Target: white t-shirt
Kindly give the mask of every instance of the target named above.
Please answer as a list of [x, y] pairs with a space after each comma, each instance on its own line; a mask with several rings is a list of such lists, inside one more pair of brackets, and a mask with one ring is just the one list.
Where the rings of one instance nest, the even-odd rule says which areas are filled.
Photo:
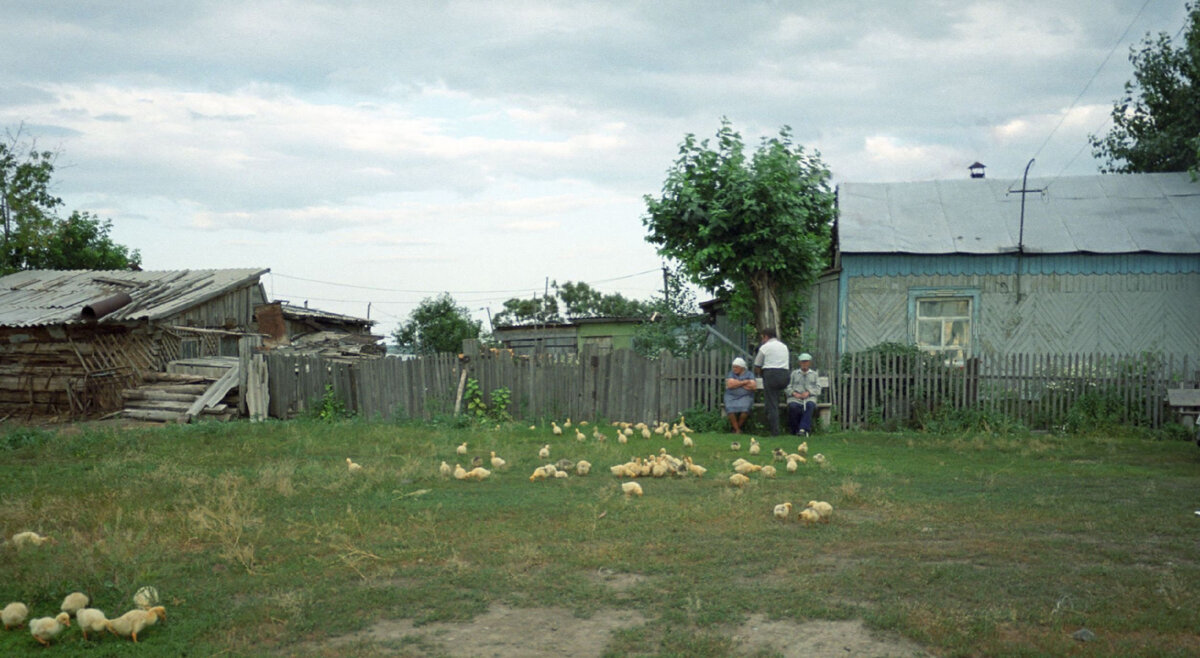
[[777, 339], [773, 338], [761, 345], [755, 357], [754, 366], [766, 369], [789, 369], [789, 351], [786, 345]]

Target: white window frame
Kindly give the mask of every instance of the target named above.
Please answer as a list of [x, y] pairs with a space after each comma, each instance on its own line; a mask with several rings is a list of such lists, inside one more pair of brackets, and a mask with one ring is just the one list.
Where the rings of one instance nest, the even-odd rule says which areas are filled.
[[[934, 354], [944, 355], [944, 361], [947, 366], [962, 367], [967, 359], [973, 356], [976, 329], [978, 325], [979, 309], [979, 290], [975, 288], [929, 288], [919, 287], [909, 289], [908, 300], [909, 334], [910, 341], [924, 351]], [[921, 302], [966, 301], [968, 305], [966, 314], [949, 316], [921, 316]], [[933, 345], [921, 342], [919, 330], [922, 322], [931, 322], [939, 319], [942, 323], [939, 332], [939, 345]], [[959, 344], [947, 343], [948, 323], [966, 322], [965, 342]]]

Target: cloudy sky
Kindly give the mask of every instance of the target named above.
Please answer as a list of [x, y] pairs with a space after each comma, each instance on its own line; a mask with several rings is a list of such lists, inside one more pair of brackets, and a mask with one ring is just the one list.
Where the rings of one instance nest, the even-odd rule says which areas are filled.
[[1128, 50], [1149, 32], [1177, 35], [1185, 20], [1185, 0], [823, 1], [597, 1], [190, 0], [186, 2], [5, 0], [0, 30], [0, 124], [59, 152], [55, 190], [68, 206], [113, 219], [115, 239], [141, 251], [144, 269], [265, 267], [271, 296], [362, 317], [368, 314], [389, 334], [423, 298], [446, 291], [481, 319], [511, 297], [539, 294], [548, 280], [589, 282], [601, 290], [647, 299], [661, 287], [661, 260], [645, 240], [643, 195], [656, 194], [685, 134], [712, 136], [725, 115], [751, 144], [789, 124], [798, 142], [821, 153], [838, 183], [966, 178], [969, 163], [982, 161], [990, 178], [1019, 178], [1028, 159], [1037, 156], [1032, 174], [1047, 178], [1098, 173], [1086, 136], [1108, 130], [1107, 115], [1131, 74]]

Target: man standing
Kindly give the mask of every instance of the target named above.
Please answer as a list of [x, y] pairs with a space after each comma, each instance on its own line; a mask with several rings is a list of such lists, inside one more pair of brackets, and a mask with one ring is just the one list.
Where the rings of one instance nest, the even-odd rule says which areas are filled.
[[772, 437], [780, 434], [779, 411], [780, 395], [789, 382], [789, 351], [786, 345], [778, 341], [775, 328], [764, 328], [761, 332], [761, 344], [754, 361], [755, 371], [762, 377], [764, 386], [764, 401], [767, 419]]
[[811, 368], [812, 356], [803, 352], [798, 358], [799, 368], [791, 373], [790, 381], [785, 391], [788, 407], [788, 428], [791, 433], [802, 436], [810, 434], [813, 428], [813, 416], [821, 390], [818, 372]]

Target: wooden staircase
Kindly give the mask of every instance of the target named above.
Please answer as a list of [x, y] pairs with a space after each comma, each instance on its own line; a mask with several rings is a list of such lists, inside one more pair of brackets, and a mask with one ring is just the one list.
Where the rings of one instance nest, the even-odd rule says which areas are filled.
[[144, 376], [142, 385], [122, 392], [124, 408], [120, 415], [125, 418], [157, 422], [187, 423], [197, 418], [217, 420], [229, 420], [237, 415], [238, 403], [236, 388], [238, 381], [239, 368], [233, 365], [219, 378], [204, 375], [167, 373], [149, 373]]

